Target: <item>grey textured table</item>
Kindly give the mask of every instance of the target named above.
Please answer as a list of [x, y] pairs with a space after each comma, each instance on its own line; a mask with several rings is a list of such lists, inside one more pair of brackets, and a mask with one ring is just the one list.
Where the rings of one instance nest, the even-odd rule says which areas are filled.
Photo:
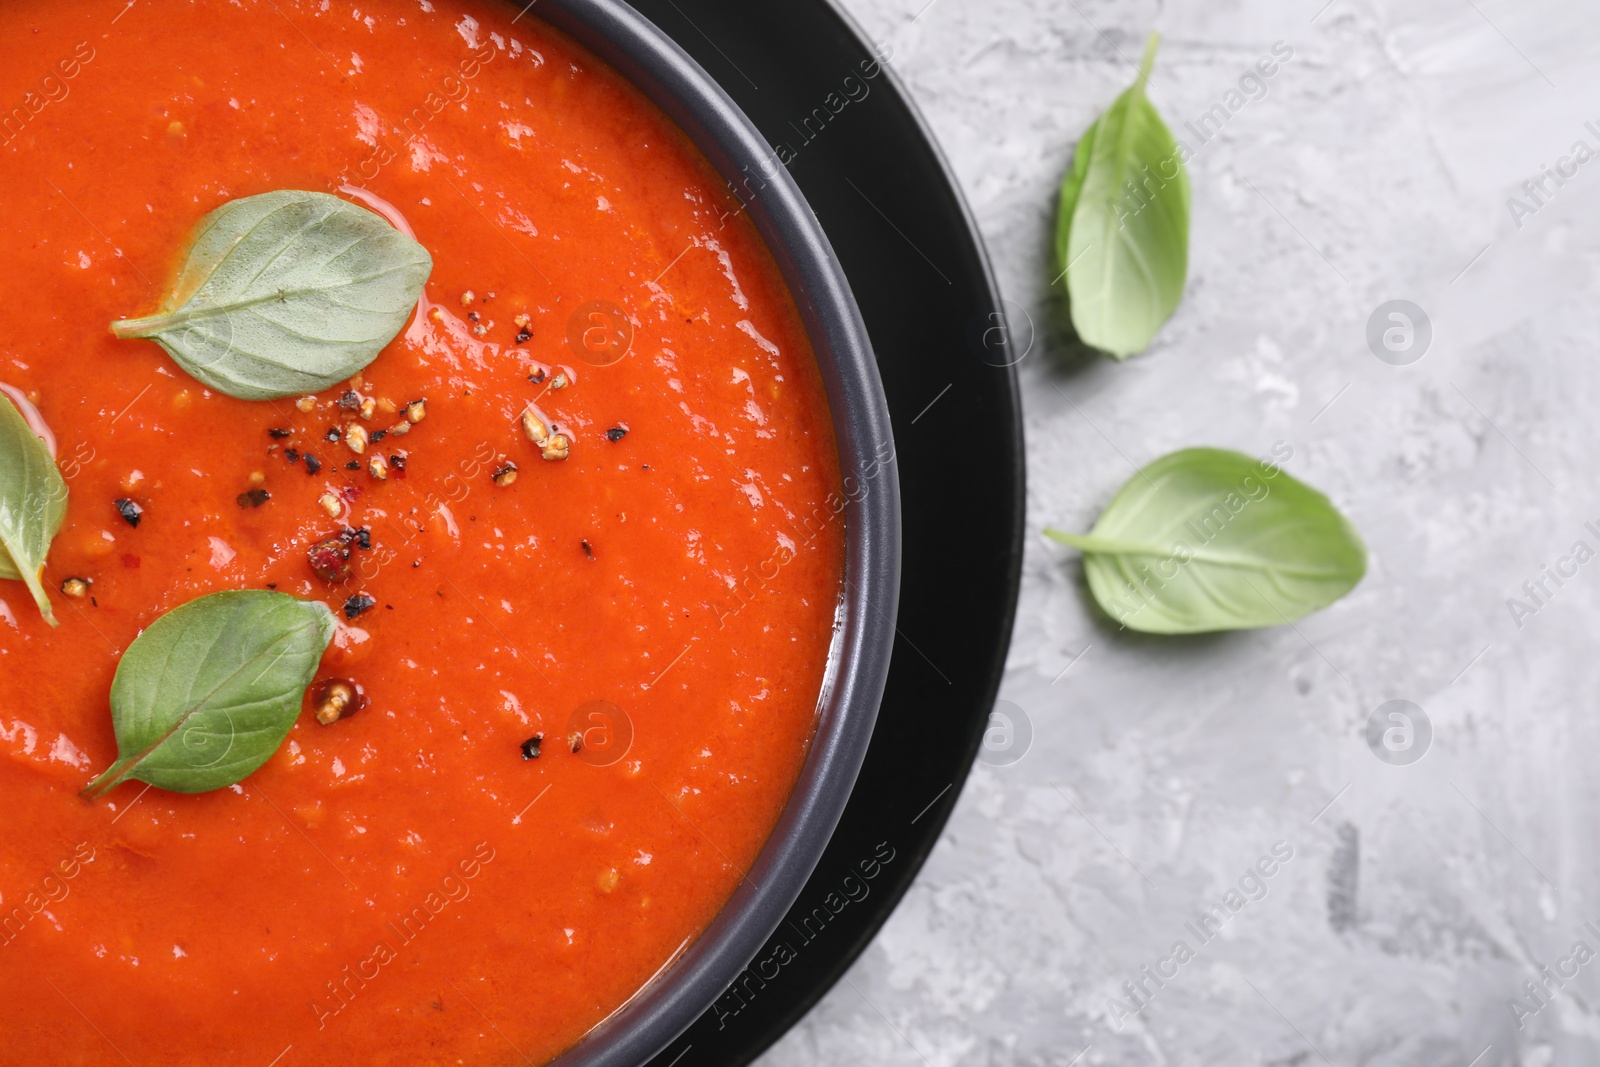
[[[1033, 538], [1004, 691], [1034, 728], [1031, 750], [1012, 766], [978, 766], [922, 878], [846, 981], [762, 1061], [764, 1065], [1405, 1065], [1409, 1067], [1538, 1067], [1600, 1064], [1600, 894], [1596, 886], [1600, 664], [1590, 626], [1600, 605], [1600, 499], [1596, 499], [1600, 236], [1592, 223], [1600, 185], [1600, 45], [1592, 8], [1507, 0], [1245, 0], [1175, 3], [1045, 0], [846, 0], [866, 32], [893, 47], [892, 63], [936, 132], [978, 219], [1006, 296], [1037, 325], [1037, 342], [1020, 367], [1029, 446], [1029, 524], [1084, 529], [1135, 468], [1175, 448], [1206, 443], [1266, 456], [1279, 441], [1294, 449], [1284, 469], [1327, 492], [1363, 532], [1373, 555], [1368, 577], [1347, 600], [1292, 627], [1192, 640], [1119, 635], [1089, 607], [1074, 554]], [[1191, 271], [1185, 302], [1148, 355], [1120, 364], [1067, 358], [1049, 285], [1054, 195], [1078, 134], [1130, 81], [1147, 29], [1165, 35], [1150, 96], [1194, 154]], [[1431, 322], [1432, 345], [1410, 365], [1390, 365], [1368, 350], [1368, 318], [1396, 298], [1415, 302]], [[1369, 717], [1389, 700], [1413, 701], [1411, 749], [1382, 761], [1366, 739]], [[1269, 81], [1239, 82], [1281, 40], [1294, 52]]]

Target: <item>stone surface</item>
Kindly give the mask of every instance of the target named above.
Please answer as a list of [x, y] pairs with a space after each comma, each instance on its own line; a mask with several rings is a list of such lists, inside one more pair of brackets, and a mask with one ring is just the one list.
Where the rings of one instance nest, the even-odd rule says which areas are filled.
[[[1600, 664], [1589, 629], [1600, 607], [1600, 563], [1560, 563], [1580, 540], [1600, 550], [1596, 478], [1600, 241], [1600, 163], [1589, 164], [1515, 218], [1507, 200], [1582, 141], [1600, 147], [1600, 42], [1578, 4], [1482, 0], [1242, 0], [1164, 4], [1134, 0], [845, 0], [867, 33], [894, 46], [893, 64], [943, 145], [981, 226], [1005, 295], [1042, 327], [1021, 371], [1029, 446], [1029, 524], [1084, 529], [1135, 468], [1175, 448], [1206, 443], [1266, 456], [1281, 441], [1294, 450], [1284, 469], [1327, 492], [1363, 532], [1373, 554], [1369, 576], [1347, 600], [1292, 627], [1195, 639], [1149, 639], [1118, 632], [1088, 605], [1075, 555], [1033, 537], [1003, 695], [1029, 715], [1036, 735], [1026, 758], [1008, 768], [978, 765], [932, 860], [882, 934], [842, 984], [762, 1061], [763, 1065], [1312, 1065], [1535, 1067], [1600, 1063], [1600, 963], [1600, 892], [1596, 883]], [[1148, 354], [1125, 363], [1071, 358], [1054, 331], [1049, 248], [1055, 190], [1080, 132], [1129, 82], [1147, 29], [1165, 36], [1150, 96], [1194, 153], [1191, 264], [1186, 300]], [[1380, 362], [1365, 340], [1369, 316], [1391, 299], [1413, 300], [1432, 321], [1432, 347], [1409, 367]], [[1415, 702], [1433, 731], [1425, 758], [1406, 766], [1379, 760], [1364, 739], [1374, 709], [1395, 698]], [[1202, 144], [1187, 130], [1282, 40], [1294, 54]], [[1189, 925], [1214, 906], [1227, 921], [1205, 940]], [[1532, 998], [1543, 965], [1575, 977]], [[1547, 565], [1577, 573], [1535, 591]], [[1143, 967], [1177, 972], [1158, 988]], [[1181, 940], [1194, 957], [1164, 963]]]

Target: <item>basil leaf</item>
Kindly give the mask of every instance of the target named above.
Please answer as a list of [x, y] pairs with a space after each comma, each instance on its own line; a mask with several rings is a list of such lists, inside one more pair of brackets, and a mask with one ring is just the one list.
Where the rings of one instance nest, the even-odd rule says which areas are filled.
[[1071, 225], [1092, 158], [1094, 141], [1099, 127], [1099, 120], [1095, 120], [1082, 134], [1075, 149], [1072, 168], [1062, 183], [1058, 205], [1055, 250], [1058, 268], [1062, 277], [1069, 275], [1069, 266], [1072, 262], [1070, 248]]
[[1180, 302], [1187, 274], [1190, 185], [1175, 139], [1145, 95], [1160, 38], [1151, 34], [1137, 79], [1085, 133], [1076, 149], [1073, 168], [1061, 186], [1056, 246], [1058, 270], [1065, 275], [1073, 327], [1083, 342], [1123, 360], [1146, 349]]
[[231, 785], [253, 773], [276, 752], [300, 712], [304, 694], [335, 631], [334, 617], [327, 606], [273, 591], [225, 591], [198, 598], [161, 616], [132, 642], [118, 665], [109, 697], [120, 758], [83, 791], [92, 798], [132, 777], [173, 792], [198, 793]]
[[233, 200], [207, 215], [196, 230], [184, 265], [159, 315], [115, 322], [110, 327], [118, 337], [155, 339], [192, 377], [233, 397], [259, 400], [320, 391], [368, 366], [405, 325], [431, 271], [432, 258], [422, 246], [374, 213], [330, 194], [288, 190]]
[[67, 486], [44, 442], [38, 437], [8, 396], [0, 393], [0, 579], [23, 580], [35, 600], [44, 619], [53, 627], [58, 624], [40, 578], [49, 547], [62, 523], [66, 511]]
[[1145, 467], [1117, 493], [1086, 537], [1046, 529], [1047, 537], [1082, 550], [1089, 587], [1098, 604], [1127, 628], [1151, 633], [1182, 634], [1263, 627], [1292, 621], [1335, 602], [1358, 584], [1366, 570], [1366, 549], [1357, 532], [1324, 495], [1266, 462], [1232, 451], [1196, 447], [1172, 453]]

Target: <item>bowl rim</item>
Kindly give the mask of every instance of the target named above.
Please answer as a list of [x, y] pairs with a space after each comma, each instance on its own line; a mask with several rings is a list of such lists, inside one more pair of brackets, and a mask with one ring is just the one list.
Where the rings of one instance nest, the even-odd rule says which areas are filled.
[[814, 349], [831, 409], [845, 493], [834, 507], [844, 514], [846, 547], [844, 583], [810, 748], [789, 800], [757, 859], [711, 924], [630, 1000], [554, 1061], [550, 1067], [618, 1067], [646, 1062], [705, 1013], [734, 982], [781, 923], [819, 861], [849, 798], [869, 743], [887, 680], [896, 632], [901, 556], [899, 479], [887, 402], [865, 325], [833, 248], [797, 185], [758, 130], [710, 75], [666, 34], [622, 0], [546, 0], [521, 9], [569, 36], [615, 69], [667, 115], [708, 159], [750, 215], [788, 285]]

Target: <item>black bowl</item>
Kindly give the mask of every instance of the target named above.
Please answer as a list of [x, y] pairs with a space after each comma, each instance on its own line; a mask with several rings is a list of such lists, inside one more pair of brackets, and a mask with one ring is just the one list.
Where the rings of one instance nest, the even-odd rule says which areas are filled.
[[841, 267], [817, 219], [769, 145], [715, 81], [666, 35], [621, 0], [545, 0], [527, 11], [559, 29], [620, 71], [682, 129], [730, 185], [770, 249], [797, 303], [825, 382], [845, 482], [846, 580], [812, 745], [788, 804], [761, 853], [715, 921], [685, 952], [617, 1012], [556, 1061], [554, 1067], [620, 1067], [647, 1061], [710, 1007], [773, 933], [817, 864], [851, 793], [876, 721], [894, 642], [900, 566], [900, 495], [888, 409], [867, 333]]

